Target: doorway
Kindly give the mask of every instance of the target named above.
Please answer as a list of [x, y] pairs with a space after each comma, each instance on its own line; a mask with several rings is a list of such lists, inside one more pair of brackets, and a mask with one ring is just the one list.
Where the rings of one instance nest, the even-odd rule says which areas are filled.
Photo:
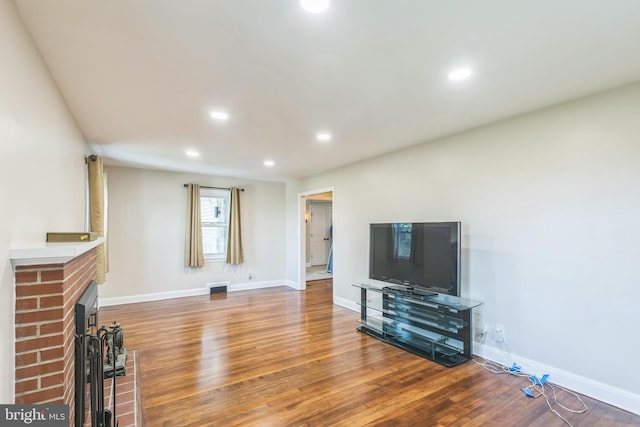
[[315, 200], [307, 200], [308, 205], [309, 217], [307, 225], [308, 230], [309, 248], [307, 267], [327, 266], [330, 253], [332, 236], [332, 208], [331, 203], [327, 203], [323, 201], [315, 204]]
[[329, 280], [332, 284], [333, 271], [333, 189], [323, 189], [300, 194], [300, 257], [299, 280], [300, 289], [306, 289], [306, 286], [314, 283], [325, 283]]

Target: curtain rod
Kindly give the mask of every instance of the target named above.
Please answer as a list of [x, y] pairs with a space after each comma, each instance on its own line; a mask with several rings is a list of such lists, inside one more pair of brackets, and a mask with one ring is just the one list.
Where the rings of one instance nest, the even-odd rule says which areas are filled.
[[[224, 187], [220, 187], [204, 186], [200, 185], [200, 188], [211, 189], [229, 190], [232, 188]], [[239, 190], [243, 192], [245, 191], [244, 188], [239, 188]], [[188, 184], [184, 184], [185, 189], [187, 186], [188, 188]]]

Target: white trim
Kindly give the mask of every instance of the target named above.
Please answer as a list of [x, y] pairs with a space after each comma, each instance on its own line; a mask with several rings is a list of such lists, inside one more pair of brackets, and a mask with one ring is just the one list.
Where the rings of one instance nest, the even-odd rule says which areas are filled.
[[296, 290], [304, 290], [307, 288], [305, 287], [300, 287], [299, 283], [289, 280], [286, 280], [284, 284]]
[[228, 292], [262, 288], [282, 286], [291, 286], [287, 281], [279, 280], [269, 281], [236, 284], [230, 285], [229, 282], [207, 283], [203, 288], [188, 289], [184, 290], [154, 293], [119, 297], [115, 297], [99, 298], [99, 306], [102, 307], [117, 305], [156, 301], [170, 299], [185, 297], [204, 295], [209, 295], [210, 291], [208, 285], [218, 286], [219, 283], [227, 286]]
[[[339, 297], [334, 297], [334, 304], [358, 313], [359, 315], [361, 312], [361, 306], [349, 300]], [[367, 310], [367, 315], [374, 316], [380, 313], [380, 311], [369, 308]]]
[[63, 264], [83, 254], [105, 242], [105, 237], [100, 237], [92, 241], [84, 242], [52, 243], [43, 243], [24, 248], [9, 249], [9, 257], [13, 266], [24, 266], [54, 264]]
[[225, 263], [226, 261], [226, 254], [216, 255], [210, 254], [206, 254], [205, 253], [204, 258], [205, 263]]
[[360, 306], [356, 303], [350, 300], [340, 297], [334, 295], [333, 299], [333, 303], [336, 305], [343, 307], [356, 312], [360, 312]]
[[506, 366], [511, 366], [514, 361], [520, 366], [522, 371], [540, 377], [544, 374], [550, 374], [549, 381], [552, 383], [635, 414], [640, 415], [640, 395], [624, 390], [557, 368], [517, 355], [511, 354], [511, 360], [507, 360], [508, 358], [504, 351], [497, 348], [485, 345], [480, 345], [474, 342], [474, 348], [473, 353], [485, 358]]
[[282, 280], [276, 280], [272, 281], [267, 281], [255, 282], [247, 283], [233, 284], [228, 287], [228, 292], [231, 292], [244, 290], [266, 288], [271, 287], [286, 286], [286, 281]]
[[162, 300], [185, 297], [203, 295], [209, 295], [209, 288], [198, 288], [196, 289], [189, 289], [185, 290], [164, 292], [118, 297], [99, 298], [99, 306], [102, 307], [134, 303], [147, 302]]
[[220, 287], [225, 286], [227, 287], [231, 285], [231, 282], [229, 281], [223, 281], [219, 282], [209, 282], [205, 283], [205, 287], [209, 289], [216, 287]]
[[328, 187], [324, 188], [318, 189], [297, 193], [299, 194], [299, 198], [302, 197], [306, 197], [306, 196], [318, 194], [330, 192], [334, 193], [334, 187]]

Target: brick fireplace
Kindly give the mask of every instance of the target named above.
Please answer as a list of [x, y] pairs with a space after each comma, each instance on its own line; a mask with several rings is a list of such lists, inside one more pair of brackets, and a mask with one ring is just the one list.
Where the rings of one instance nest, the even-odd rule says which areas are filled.
[[74, 314], [74, 305], [96, 275], [96, 247], [100, 242], [92, 242], [73, 245], [50, 246], [37, 250], [12, 251], [11, 257], [14, 268], [16, 287], [15, 318], [15, 404], [69, 404], [70, 425], [74, 425], [74, 335], [75, 331]]

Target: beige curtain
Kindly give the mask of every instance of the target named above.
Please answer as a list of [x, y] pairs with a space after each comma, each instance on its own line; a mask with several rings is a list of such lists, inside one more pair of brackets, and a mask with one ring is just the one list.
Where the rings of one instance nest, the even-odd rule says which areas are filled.
[[241, 235], [240, 206], [240, 198], [239, 200], [240, 191], [237, 187], [231, 187], [230, 198], [230, 216], [228, 230], [228, 238], [226, 264], [242, 264], [244, 261]]
[[204, 266], [204, 258], [202, 236], [200, 200], [200, 186], [197, 184], [187, 184], [187, 190], [188, 194], [187, 207], [186, 248], [185, 246], [185, 266], [190, 267], [200, 267]]
[[[102, 158], [95, 156], [90, 156], [88, 161], [89, 179], [89, 202], [91, 231], [96, 233], [100, 237], [104, 237], [106, 229], [106, 212], [105, 208], [106, 184]], [[108, 270], [108, 254], [105, 243], [97, 245], [96, 252], [97, 259], [96, 262], [96, 282], [100, 284], [104, 284]]]

